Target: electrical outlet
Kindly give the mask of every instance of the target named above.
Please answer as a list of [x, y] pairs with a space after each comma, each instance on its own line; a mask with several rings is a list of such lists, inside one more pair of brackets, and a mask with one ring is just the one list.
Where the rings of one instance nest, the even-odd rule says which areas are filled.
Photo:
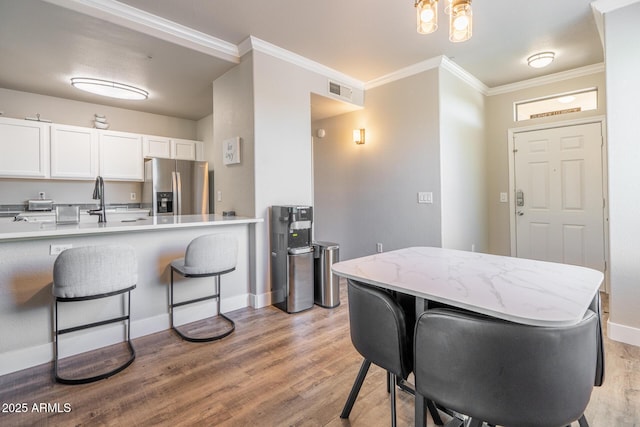
[[382, 253], [383, 251], [383, 244], [381, 243], [377, 243], [376, 245], [376, 249], [377, 253]]
[[68, 249], [72, 248], [73, 244], [51, 244], [50, 247], [50, 255], [58, 255], [65, 250]]
[[137, 194], [135, 192], [131, 192], [130, 195], [130, 200], [132, 200], [132, 201], [137, 199]]
[[432, 204], [433, 202], [433, 193], [431, 192], [418, 192], [418, 203], [423, 204]]
[[507, 203], [508, 201], [508, 193], [506, 192], [500, 192], [500, 202], [503, 203]]

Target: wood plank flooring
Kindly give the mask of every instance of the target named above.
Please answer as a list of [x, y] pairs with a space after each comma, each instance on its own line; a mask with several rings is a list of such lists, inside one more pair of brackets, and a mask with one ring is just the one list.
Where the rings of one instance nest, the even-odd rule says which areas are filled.
[[[273, 307], [258, 309], [245, 308], [228, 314], [236, 323], [236, 332], [219, 342], [200, 344], [182, 341], [174, 333], [167, 331], [136, 339], [137, 359], [129, 368], [109, 379], [87, 385], [71, 386], [56, 384], [53, 380], [51, 363], [0, 377], [0, 409], [10, 411], [9, 405], [26, 403], [26, 413], [0, 412], [0, 426], [197, 426], [390, 426], [389, 400], [386, 391], [384, 371], [372, 365], [349, 420], [340, 420], [339, 415], [362, 360], [350, 342], [345, 284], [341, 288], [342, 304], [336, 309], [314, 308], [303, 313], [289, 315]], [[640, 348], [606, 340], [606, 385], [594, 390], [587, 414], [591, 427], [640, 427]], [[398, 392], [398, 426], [412, 426], [414, 421], [412, 396]]]

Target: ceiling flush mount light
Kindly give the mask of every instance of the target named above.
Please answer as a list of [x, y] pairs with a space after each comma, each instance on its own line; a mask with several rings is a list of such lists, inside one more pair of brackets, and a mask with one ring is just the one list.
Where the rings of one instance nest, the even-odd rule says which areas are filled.
[[428, 34], [437, 30], [438, 24], [438, 16], [437, 14], [438, 4], [437, 0], [418, 0], [415, 4], [417, 19], [417, 32], [421, 34]]
[[[445, 12], [449, 17], [449, 39], [453, 42], [462, 42], [470, 39], [472, 35], [472, 17], [471, 0], [446, 0]], [[437, 30], [438, 26], [438, 0], [415, 0], [414, 5], [416, 9], [417, 23], [417, 32], [421, 34], [428, 34]]]
[[547, 66], [552, 63], [555, 57], [555, 53], [550, 51], [546, 52], [543, 52], [532, 55], [527, 60], [528, 65], [534, 68], [542, 68]]
[[92, 93], [104, 96], [115, 98], [131, 100], [143, 100], [148, 98], [148, 92], [142, 89], [132, 86], [120, 83], [98, 79], [90, 78], [71, 78], [71, 84], [77, 88]]
[[355, 143], [360, 145], [365, 143], [365, 130], [366, 129], [362, 128], [361, 129], [357, 129], [353, 130], [353, 139]]

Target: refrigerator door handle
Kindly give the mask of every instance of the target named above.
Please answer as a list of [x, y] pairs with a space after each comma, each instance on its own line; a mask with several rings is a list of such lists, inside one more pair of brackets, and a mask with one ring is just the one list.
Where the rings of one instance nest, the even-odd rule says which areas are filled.
[[177, 213], [178, 215], [182, 215], [182, 189], [181, 176], [180, 172], [176, 172], [177, 180]]
[[172, 186], [171, 190], [172, 192], [174, 205], [173, 208], [173, 215], [177, 215], [176, 214], [178, 207], [178, 187], [177, 176], [175, 171], [171, 171]]

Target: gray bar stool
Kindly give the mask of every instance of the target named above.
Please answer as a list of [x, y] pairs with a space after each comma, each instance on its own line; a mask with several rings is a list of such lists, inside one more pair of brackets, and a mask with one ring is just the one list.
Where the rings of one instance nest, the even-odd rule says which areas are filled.
[[[57, 382], [68, 384], [84, 384], [107, 378], [121, 371], [130, 365], [136, 357], [130, 336], [130, 309], [131, 291], [136, 287], [137, 279], [137, 262], [135, 250], [131, 246], [123, 245], [106, 245], [71, 248], [64, 251], [58, 256], [54, 264], [53, 272], [54, 322], [53, 328], [55, 345], [54, 366], [54, 375]], [[60, 336], [82, 330], [118, 322], [123, 322], [126, 330], [126, 340], [128, 348], [128, 359], [123, 363], [107, 372], [97, 375], [79, 378], [67, 378], [59, 375], [59, 356]], [[90, 323], [59, 329], [58, 316], [60, 303], [77, 302], [117, 296], [127, 294], [127, 304], [123, 311], [123, 315]]]
[[[237, 263], [238, 245], [237, 238], [231, 234], [220, 233], [201, 236], [191, 241], [186, 250], [184, 258], [177, 259], [171, 262], [170, 303], [170, 319], [171, 327], [179, 336], [188, 341], [195, 342], [209, 342], [223, 338], [231, 334], [235, 328], [235, 322], [220, 312], [220, 275], [234, 271]], [[174, 310], [177, 307], [202, 301], [215, 298], [217, 302], [217, 316], [223, 319], [230, 326], [224, 332], [210, 336], [202, 337], [197, 337], [181, 331], [174, 325]], [[174, 271], [185, 277], [215, 277], [215, 294], [174, 303]]]

